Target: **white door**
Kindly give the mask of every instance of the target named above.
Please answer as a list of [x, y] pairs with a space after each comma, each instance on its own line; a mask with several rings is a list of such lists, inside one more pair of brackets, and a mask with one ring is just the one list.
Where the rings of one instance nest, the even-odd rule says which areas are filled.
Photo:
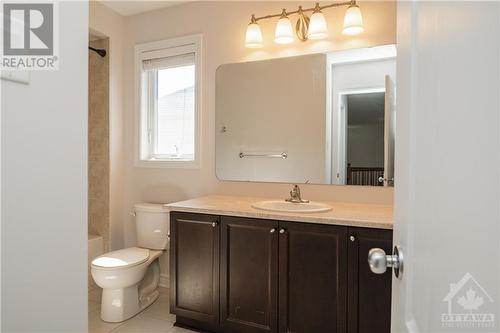
[[385, 82], [384, 125], [384, 169], [383, 186], [390, 186], [394, 184], [394, 164], [395, 142], [395, 85], [390, 75], [385, 75]]
[[348, 113], [347, 94], [339, 94], [339, 124], [338, 131], [339, 133], [337, 137], [338, 144], [337, 155], [337, 184], [343, 185], [347, 184], [347, 147]]
[[500, 125], [499, 84], [500, 66], [499, 49], [500, 39], [499, 2], [414, 2], [398, 1], [398, 56], [397, 79], [398, 84], [396, 150], [394, 243], [400, 245], [404, 253], [404, 270], [401, 279], [393, 278], [392, 332], [499, 332], [500, 278], [500, 194]]

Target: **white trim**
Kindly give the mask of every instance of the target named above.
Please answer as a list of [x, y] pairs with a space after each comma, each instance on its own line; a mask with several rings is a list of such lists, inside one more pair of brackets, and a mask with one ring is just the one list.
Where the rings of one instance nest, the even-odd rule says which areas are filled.
[[338, 96], [343, 95], [362, 94], [377, 93], [385, 92], [386, 91], [384, 86], [379, 86], [377, 87], [358, 88], [341, 90], [338, 92]]
[[330, 66], [333, 65], [356, 63], [370, 61], [393, 59], [397, 58], [397, 52], [395, 43], [389, 45], [377, 46], [368, 48], [354, 49], [345, 50], [328, 53], [328, 63]]
[[169, 275], [167, 274], [160, 274], [159, 287], [169, 288]]
[[[202, 133], [202, 34], [191, 35], [135, 45], [135, 77], [134, 81], [135, 99], [135, 112], [134, 157], [134, 167], [159, 168], [201, 168], [202, 163], [201, 159], [202, 153], [201, 141]], [[159, 160], [148, 160], [141, 158], [141, 152], [145, 149], [142, 137], [145, 130], [147, 131], [146, 119], [141, 111], [144, 107], [141, 103], [142, 85], [141, 87], [142, 73], [142, 61], [144, 58], [144, 53], [149, 53], [149, 55], [154, 55], [160, 52], [169, 52], [168, 49], [183, 49], [187, 46], [193, 47], [195, 55], [195, 159], [191, 161]]]

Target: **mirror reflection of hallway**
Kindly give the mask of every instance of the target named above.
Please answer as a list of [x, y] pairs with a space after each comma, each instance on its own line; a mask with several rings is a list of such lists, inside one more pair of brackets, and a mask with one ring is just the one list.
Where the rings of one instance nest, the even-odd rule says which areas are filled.
[[346, 94], [342, 101], [341, 107], [345, 113], [345, 131], [346, 135], [345, 142], [346, 147], [345, 151], [346, 155], [345, 163], [346, 173], [346, 184], [351, 185], [361, 185], [382, 186], [384, 182], [379, 182], [379, 178], [384, 176], [384, 127], [385, 119], [384, 115], [385, 103], [385, 92], [368, 92], [366, 93], [360, 93]]

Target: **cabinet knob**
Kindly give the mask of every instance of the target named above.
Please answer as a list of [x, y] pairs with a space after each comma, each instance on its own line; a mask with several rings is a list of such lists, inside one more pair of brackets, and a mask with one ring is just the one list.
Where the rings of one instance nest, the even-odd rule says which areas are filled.
[[351, 242], [355, 242], [356, 238], [355, 236], [351, 235], [349, 238]]
[[212, 222], [212, 226], [214, 229], [217, 225], [217, 223], [216, 222]]
[[274, 228], [270, 229], [270, 231], [271, 235], [273, 233], [275, 233], [276, 229], [277, 228]]
[[286, 230], [282, 228], [282, 229], [279, 230], [280, 235], [281, 234], [283, 234], [287, 231]]

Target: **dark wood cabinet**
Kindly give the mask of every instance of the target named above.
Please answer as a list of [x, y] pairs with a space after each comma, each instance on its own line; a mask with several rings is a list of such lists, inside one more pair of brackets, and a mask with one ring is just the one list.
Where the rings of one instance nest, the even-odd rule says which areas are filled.
[[385, 230], [362, 228], [349, 228], [348, 257], [348, 321], [348, 333], [389, 333], [391, 322], [391, 292], [392, 270], [388, 269], [384, 274], [379, 275], [372, 273], [367, 263], [368, 251], [373, 248], [383, 248], [387, 254], [392, 253], [392, 230]]
[[380, 275], [372, 273], [366, 261], [370, 248], [382, 248], [388, 253], [392, 253], [392, 230], [386, 230], [260, 219], [171, 212], [170, 283], [171, 313], [175, 314], [177, 324], [189, 326], [211, 332], [236, 333], [373, 333], [390, 333], [392, 270]]
[[170, 236], [171, 234], [170, 250], [170, 311], [177, 316], [178, 322], [185, 325], [194, 326], [208, 330], [217, 331], [219, 319], [219, 217], [210, 215], [183, 213], [171, 212]]
[[278, 223], [274, 221], [231, 217], [222, 217], [221, 230], [221, 271], [220, 305], [221, 313], [220, 318], [221, 332], [234, 333], [242, 333], [277, 332], [278, 258]]
[[279, 333], [298, 333], [323, 332], [327, 333], [346, 332], [347, 301], [347, 292], [346, 288], [347, 276], [347, 231], [345, 227], [319, 225], [289, 222], [279, 222]]

